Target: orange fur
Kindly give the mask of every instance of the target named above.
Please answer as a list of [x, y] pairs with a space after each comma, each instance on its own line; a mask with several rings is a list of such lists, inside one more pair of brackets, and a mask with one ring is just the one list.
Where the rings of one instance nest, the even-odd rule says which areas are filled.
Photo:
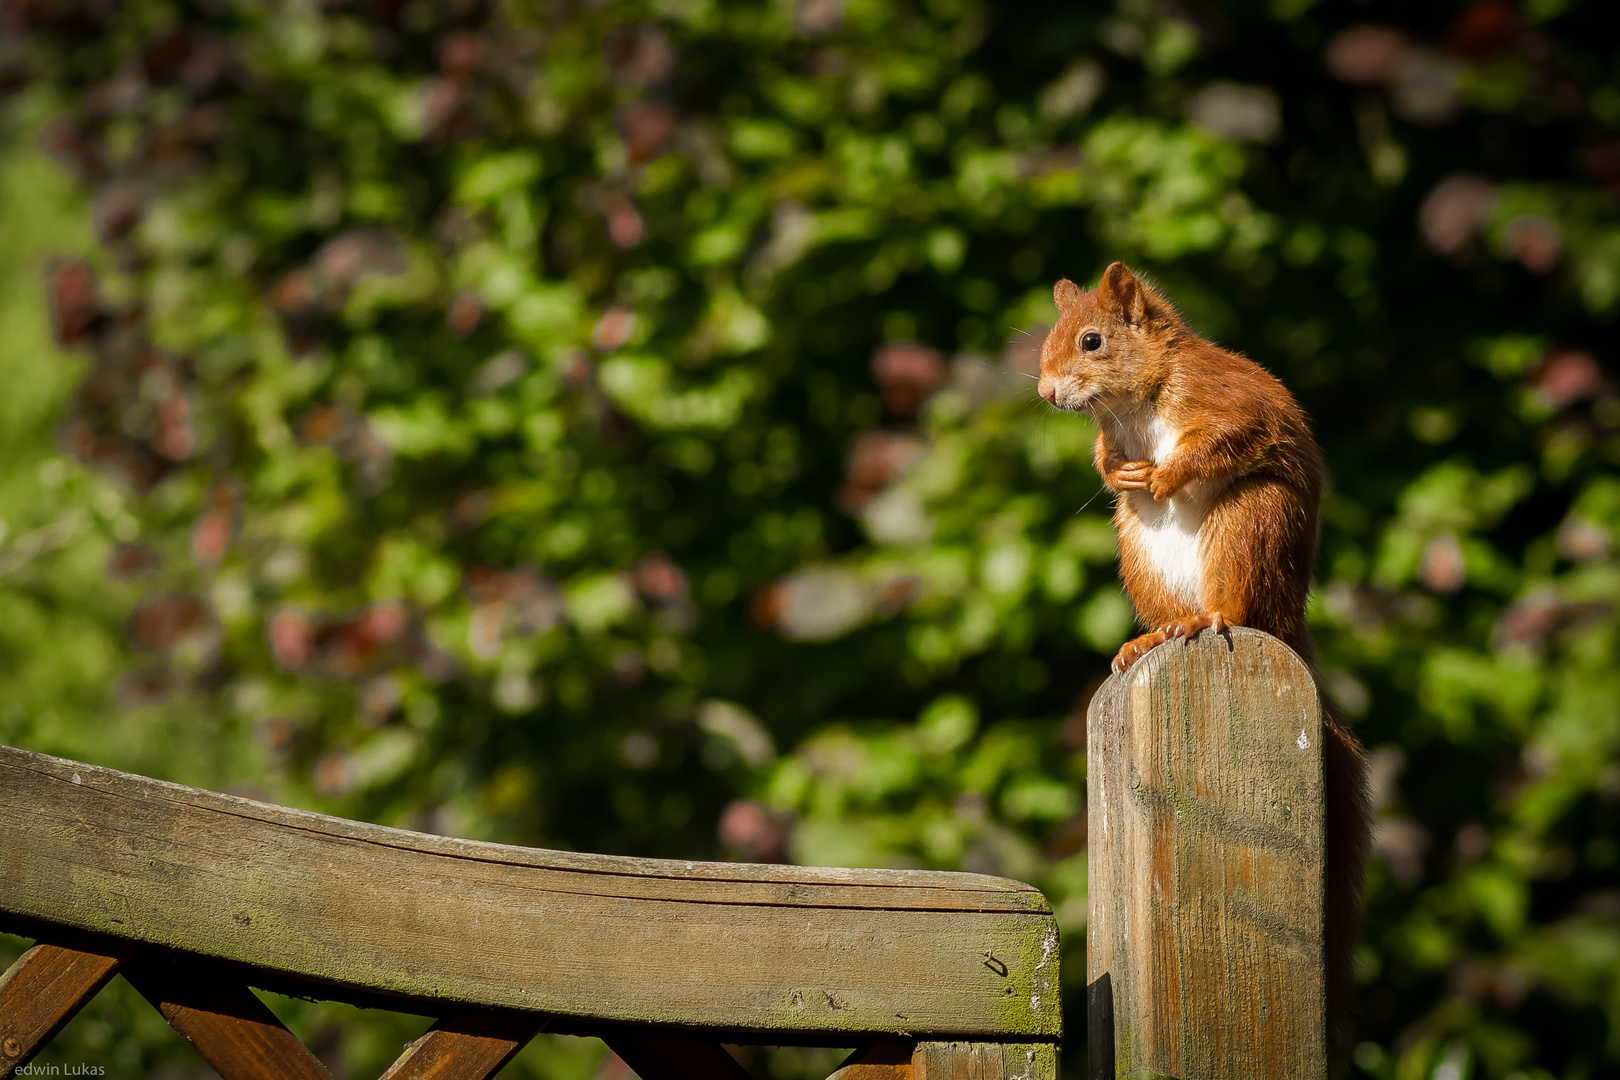
[[[1315, 657], [1304, 614], [1316, 550], [1322, 473], [1320, 455], [1305, 415], [1284, 386], [1256, 364], [1195, 335], [1163, 296], [1117, 261], [1091, 291], [1061, 280], [1053, 291], [1061, 316], [1043, 346], [1039, 392], [1056, 407], [1090, 412], [1100, 428], [1093, 459], [1106, 485], [1118, 493], [1114, 521], [1119, 541], [1121, 578], [1147, 632], [1125, 644], [1114, 661], [1121, 671], [1158, 644], [1231, 623], [1263, 630], [1283, 640], [1310, 665]], [[1352, 984], [1350, 960], [1358, 925], [1362, 872], [1369, 841], [1364, 752], [1324, 698], [1328, 868], [1327, 931], [1329, 1010], [1335, 1045], [1346, 1046]]]

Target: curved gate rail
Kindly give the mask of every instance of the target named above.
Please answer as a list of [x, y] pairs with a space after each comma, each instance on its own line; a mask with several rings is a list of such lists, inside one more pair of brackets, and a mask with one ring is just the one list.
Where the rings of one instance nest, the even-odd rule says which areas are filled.
[[491, 1076], [541, 1029], [600, 1036], [646, 1080], [747, 1077], [720, 1043], [859, 1046], [838, 1080], [1053, 1079], [1061, 1030], [1056, 922], [1042, 894], [1024, 883], [982, 875], [650, 860], [532, 849], [437, 837], [284, 808], [0, 746], [0, 929], [39, 941], [0, 980], [0, 1076], [23, 1064], [114, 976], [121, 973], [228, 1080], [329, 1078], [324, 1068], [248, 987], [437, 1017], [384, 1076], [468, 1080]]

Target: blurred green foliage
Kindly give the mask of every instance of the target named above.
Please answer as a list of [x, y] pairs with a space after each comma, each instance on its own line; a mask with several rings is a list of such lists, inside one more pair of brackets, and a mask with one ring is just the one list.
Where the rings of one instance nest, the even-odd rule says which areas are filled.
[[[1020, 876], [1047, 890], [1065, 928], [1070, 1074], [1084, 1062], [1083, 702], [1130, 625], [1084, 418], [1048, 412], [1031, 383], [1055, 277], [1089, 281], [1115, 257], [1153, 274], [1202, 332], [1251, 355], [1290, 383], [1315, 419], [1332, 473], [1313, 616], [1324, 680], [1372, 749], [1378, 820], [1354, 1069], [1391, 1080], [1600, 1076], [1620, 1065], [1620, 476], [1613, 326], [1620, 299], [1620, 68], [1600, 3], [1563, 0], [1398, 5], [1377, 0], [992, 5], [966, 0], [336, 2], [21, 0], [4, 5], [0, 174], [0, 741], [391, 825], [608, 853], [974, 869]], [[196, 1059], [139, 1001], [115, 986], [59, 1039], [51, 1058], [179, 1077]], [[304, 1002], [276, 1006], [337, 1069], [376, 1074], [420, 1024]], [[508, 1075], [590, 1077], [601, 1049], [542, 1037]], [[825, 1054], [757, 1059], [761, 1076], [825, 1075]]]

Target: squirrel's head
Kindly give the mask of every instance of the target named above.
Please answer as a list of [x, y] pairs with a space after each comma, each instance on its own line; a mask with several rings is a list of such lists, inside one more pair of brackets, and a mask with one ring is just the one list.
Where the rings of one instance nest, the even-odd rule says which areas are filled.
[[1095, 289], [1083, 290], [1067, 279], [1059, 281], [1053, 290], [1060, 317], [1043, 345], [1038, 388], [1042, 397], [1061, 409], [1090, 411], [1099, 400], [1122, 405], [1152, 398], [1168, 376], [1175, 340], [1186, 331], [1185, 325], [1168, 301], [1120, 261], [1109, 265]]

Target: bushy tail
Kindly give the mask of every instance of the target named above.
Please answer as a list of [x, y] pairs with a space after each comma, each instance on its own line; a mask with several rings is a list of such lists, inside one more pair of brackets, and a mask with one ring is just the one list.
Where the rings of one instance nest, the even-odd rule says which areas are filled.
[[1351, 959], [1359, 936], [1364, 868], [1370, 845], [1370, 803], [1365, 752], [1326, 696], [1322, 698], [1324, 735], [1324, 770], [1326, 809], [1326, 954], [1328, 1037], [1331, 1059], [1340, 1060], [1348, 1050], [1352, 1033], [1351, 1017], [1355, 990]]

